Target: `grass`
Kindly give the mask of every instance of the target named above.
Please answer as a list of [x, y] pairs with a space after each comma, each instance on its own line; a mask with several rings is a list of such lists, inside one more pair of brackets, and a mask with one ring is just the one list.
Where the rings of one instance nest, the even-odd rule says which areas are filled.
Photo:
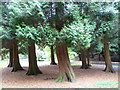
[[114, 81], [98, 81], [97, 83], [96, 81], [95, 87], [98, 88], [118, 88], [118, 82], [120, 85], [120, 82]]

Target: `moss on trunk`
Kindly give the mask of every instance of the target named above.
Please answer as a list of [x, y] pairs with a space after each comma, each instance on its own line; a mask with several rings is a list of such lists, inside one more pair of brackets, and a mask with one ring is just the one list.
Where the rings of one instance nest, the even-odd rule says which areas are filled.
[[68, 54], [67, 46], [63, 45], [56, 45], [56, 52], [58, 60], [59, 70], [59, 74], [57, 79], [55, 80], [58, 82], [66, 81], [73, 82], [75, 81], [75, 75], [73, 70], [70, 64], [70, 62]]
[[106, 66], [104, 70], [106, 72], [110, 72], [114, 73], [115, 72], [112, 66], [112, 64], [110, 54], [109, 47], [109, 43], [105, 42], [104, 45], [104, 51], [105, 63]]

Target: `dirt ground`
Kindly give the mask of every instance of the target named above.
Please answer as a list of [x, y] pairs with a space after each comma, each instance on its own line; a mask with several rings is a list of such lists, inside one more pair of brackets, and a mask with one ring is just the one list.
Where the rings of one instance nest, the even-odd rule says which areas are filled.
[[85, 69], [87, 70], [80, 69], [80, 65], [74, 65], [72, 66], [74, 70], [76, 77], [76, 82], [71, 83], [69, 82], [55, 82], [55, 80], [57, 77], [59, 70], [58, 71], [58, 66], [46, 65], [41, 65], [43, 64], [39, 65], [40, 70], [44, 73], [34, 76], [29, 76], [25, 75], [27, 71], [28, 67], [24, 66], [24, 71], [13, 72], [9, 72], [13, 69], [11, 68], [4, 67], [2, 70], [2, 88], [118, 88], [118, 66], [114, 66], [116, 73], [108, 73], [101, 71], [104, 69], [104, 65], [99, 65], [93, 64], [91, 68], [92, 69]]

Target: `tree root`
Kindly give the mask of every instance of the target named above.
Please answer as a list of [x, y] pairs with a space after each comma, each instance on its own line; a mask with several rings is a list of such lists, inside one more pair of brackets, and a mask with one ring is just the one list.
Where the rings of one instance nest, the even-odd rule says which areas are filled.
[[55, 63], [50, 63], [50, 65], [58, 65]]
[[21, 67], [19, 68], [13, 68], [11, 72], [16, 72], [21, 70], [25, 70]]
[[41, 74], [43, 73], [39, 70], [36, 71], [35, 69], [34, 71], [28, 70], [29, 71], [25, 74], [28, 75], [34, 75]]
[[82, 69], [89, 69], [91, 68], [87, 65], [83, 65], [79, 68]]
[[106, 68], [102, 71], [107, 72], [115, 73], [114, 69], [112, 68]]

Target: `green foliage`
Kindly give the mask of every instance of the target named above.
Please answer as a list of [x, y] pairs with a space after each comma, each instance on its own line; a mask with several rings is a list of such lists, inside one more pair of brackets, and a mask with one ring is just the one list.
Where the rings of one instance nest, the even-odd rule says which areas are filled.
[[8, 8], [9, 12], [9, 16], [10, 20], [9, 22], [16, 25], [17, 24], [18, 25], [22, 23], [23, 22], [28, 25], [36, 26], [40, 21], [43, 21], [44, 17], [44, 15], [41, 9], [41, 3], [36, 1], [37, 2], [30, 1], [28, 2], [12, 2], [10, 3]]
[[[40, 2], [36, 1], [22, 2], [10, 2], [9, 5], [6, 3], [1, 3], [0, 7], [2, 8], [1, 11], [2, 17], [0, 20], [0, 24], [1, 22], [3, 26], [0, 27], [0, 32], [2, 32], [0, 36], [0, 38], [5, 39], [5, 38], [10, 39], [16, 39], [20, 41], [19, 45], [22, 49], [23, 53], [26, 53], [27, 48], [24, 48], [29, 45], [33, 42], [35, 42], [39, 47], [44, 48], [44, 47], [59, 44], [65, 44], [73, 48], [74, 46], [76, 52], [79, 52], [81, 48], [88, 49], [90, 48], [92, 44], [96, 44], [97, 45], [96, 50], [101, 51], [102, 47], [102, 43], [106, 42], [110, 42], [111, 45], [114, 46], [118, 43], [118, 32], [119, 28], [118, 27], [119, 7], [119, 3], [111, 2], [112, 3], [104, 2], [93, 2], [89, 3], [81, 2], [76, 3], [70, 2], [60, 2], [56, 3]], [[59, 32], [55, 29], [57, 27], [58, 30], [59, 28], [61, 32]]]
[[38, 39], [38, 45], [42, 43], [45, 45], [52, 46], [50, 45], [55, 45], [56, 41], [56, 37], [58, 36], [58, 32], [54, 27], [53, 29], [50, 25], [46, 24], [46, 25], [38, 27], [38, 28], [41, 34], [38, 36], [39, 41]]
[[84, 19], [81, 21], [75, 22], [70, 25], [69, 27], [65, 27], [61, 32], [62, 39], [63, 37], [65, 39], [65, 43], [66, 43], [73, 46], [77, 47], [86, 48], [90, 47], [90, 44], [93, 38], [94, 38], [93, 33], [93, 31], [95, 27], [95, 22], [93, 22], [88, 19]]

